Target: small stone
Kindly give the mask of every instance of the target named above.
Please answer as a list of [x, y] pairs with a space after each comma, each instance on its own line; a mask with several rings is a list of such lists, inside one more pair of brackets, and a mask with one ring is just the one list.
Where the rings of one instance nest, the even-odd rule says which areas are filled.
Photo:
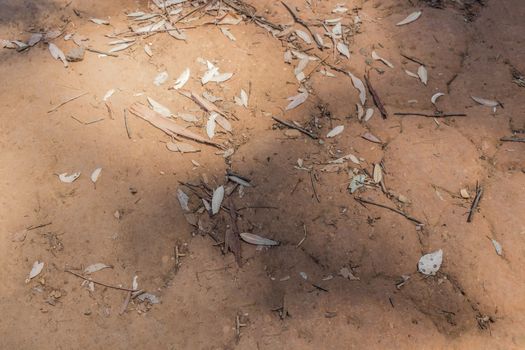
[[292, 139], [299, 138], [301, 136], [301, 132], [295, 129], [288, 129], [284, 131], [284, 135], [289, 138], [294, 138]]
[[68, 52], [66, 56], [66, 60], [70, 62], [77, 62], [82, 61], [84, 57], [85, 51], [84, 47], [75, 47]]
[[465, 199], [471, 198], [470, 197], [470, 196], [467, 190], [465, 189], [461, 189], [460, 192], [461, 197]]

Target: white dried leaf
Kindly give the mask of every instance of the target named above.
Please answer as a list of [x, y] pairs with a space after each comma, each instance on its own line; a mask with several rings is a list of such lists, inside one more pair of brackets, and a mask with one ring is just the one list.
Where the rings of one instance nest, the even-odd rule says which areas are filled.
[[318, 72], [321, 74], [327, 77], [336, 77], [336, 75], [329, 71], [325, 69], [322, 69]]
[[153, 55], [153, 53], [149, 45], [146, 44], [144, 47], [144, 50], [146, 54], [150, 57], [154, 56]]
[[378, 60], [382, 62], [386, 65], [391, 68], [394, 68], [394, 65], [392, 63], [380, 56], [374, 51], [372, 51], [372, 57], [374, 60]]
[[366, 89], [362, 80], [358, 78], [348, 71], [347, 74], [351, 77], [352, 83], [354, 86], [359, 92], [359, 96], [361, 104], [361, 105], [365, 105], [367, 95], [366, 94]]
[[470, 97], [476, 102], [482, 105], [490, 107], [495, 107], [499, 106], [499, 102], [492, 100], [482, 98], [473, 96]]
[[308, 97], [308, 92], [305, 91], [295, 96], [289, 97], [288, 100], [291, 101], [286, 108], [286, 110], [290, 110], [295, 108], [297, 107], [306, 101]]
[[236, 41], [236, 39], [234, 35], [230, 32], [228, 28], [222, 27], [220, 29], [223, 34], [230, 40], [232, 41]]
[[415, 11], [409, 15], [404, 19], [396, 24], [398, 26], [405, 25], [413, 22], [419, 18], [421, 16], [422, 12], [420, 11]]
[[43, 34], [39, 33], [34, 33], [30, 38], [28, 41], [27, 45], [29, 46], [33, 46], [35, 45], [42, 40], [43, 36]]
[[186, 41], [187, 39], [187, 37], [184, 31], [182, 30], [180, 30], [171, 25], [171, 23], [167, 22], [165, 24], [165, 28], [168, 30], [168, 34], [174, 38], [178, 40]]
[[172, 116], [172, 114], [170, 110], [166, 107], [159, 103], [153, 99], [149, 97], [147, 97], [148, 102], [153, 110], [158, 113], [167, 118]]
[[504, 255], [503, 254], [503, 252], [501, 244], [497, 241], [493, 239], [492, 238], [492, 243], [495, 249], [497, 254], [500, 256]]
[[90, 18], [90, 21], [96, 24], [101, 25], [109, 25], [109, 21], [101, 19], [95, 18]]
[[132, 289], [134, 290], [138, 290], [138, 277], [139, 276], [135, 275], [132, 282]]
[[299, 271], [299, 275], [305, 280], [309, 279], [308, 278], [307, 274], [306, 273], [301, 271], [300, 273]]
[[202, 85], [204, 85], [209, 82], [213, 82], [220, 83], [229, 80], [233, 75], [233, 73], [219, 73], [219, 68], [214, 65], [209, 61], [207, 61], [207, 65], [208, 69], [204, 74], [201, 80]]
[[218, 124], [224, 129], [229, 132], [233, 131], [232, 130], [232, 128], [231, 124], [226, 118], [219, 114], [217, 114], [215, 119], [217, 123]]
[[216, 96], [211, 93], [207, 91], [204, 91], [202, 94], [203, 97], [209, 101], [213, 103], [217, 101], [221, 101], [224, 99], [221, 97]]
[[445, 95], [444, 93], [440, 92], [439, 92], [435, 94], [431, 97], [431, 103], [435, 105], [437, 101], [438, 98]]
[[338, 42], [337, 45], [337, 50], [343, 55], [349, 59], [350, 57], [350, 52], [348, 46], [342, 42]]
[[332, 27], [332, 32], [333, 36], [338, 36], [342, 35], [342, 26], [341, 22], [337, 22], [333, 28]]
[[370, 120], [374, 114], [374, 109], [372, 108], [367, 108], [364, 118], [365, 123], [366, 122]]
[[103, 263], [94, 263], [96, 264], [89, 265], [89, 266], [85, 268], [84, 273], [90, 274], [101, 270], [107, 268], [112, 268], [112, 266], [111, 265], [107, 265]]
[[127, 42], [129, 43], [124, 43], [116, 45], [108, 51], [111, 53], [121, 51], [126, 49], [134, 45], [134, 42]]
[[212, 202], [211, 207], [212, 211], [212, 215], [214, 215], [218, 213], [221, 207], [222, 202], [224, 198], [224, 188], [223, 186], [219, 186], [218, 188], [214, 190], [212, 198]]
[[246, 242], [254, 245], [269, 246], [275, 246], [279, 245], [279, 242], [266, 238], [260, 236], [255, 234], [244, 232], [246, 233], [240, 233], [241, 238]]
[[309, 57], [305, 57], [301, 59], [300, 59], [297, 65], [294, 69], [294, 73], [296, 76], [304, 70], [307, 66], [310, 61], [308, 58]]
[[292, 54], [290, 50], [286, 50], [288, 51], [285, 51], [284, 56], [284, 62], [287, 63], [291, 63], [292, 59], [293, 59]]
[[464, 188], [460, 190], [460, 194], [462, 198], [466, 199], [470, 198], [470, 196], [467, 190], [467, 189]]
[[356, 106], [357, 119], [360, 120], [361, 120], [364, 115], [364, 111], [363, 106], [359, 103], [357, 103]]
[[92, 173], [90, 178], [93, 183], [96, 183], [101, 173], [102, 169], [103, 168], [96, 168]]
[[78, 172], [70, 174], [66, 173], [64, 173], [57, 175], [59, 176], [59, 180], [64, 183], [71, 183], [77, 179], [80, 176], [81, 172]]
[[67, 66], [68, 68], [68, 63], [66, 59], [65, 55], [55, 44], [51, 43], [49, 43], [49, 50], [53, 58], [57, 60], [61, 60], [66, 68]]
[[251, 187], [252, 185], [247, 181], [237, 176], [233, 175], [228, 175], [228, 179], [245, 187]]
[[103, 98], [103, 101], [106, 101], [114, 94], [115, 90], [116, 89], [111, 89], [107, 91]]
[[412, 72], [407, 70], [404, 70], [406, 74], [410, 76], [411, 77], [419, 79], [419, 78], [418, 74]]
[[44, 262], [35, 261], [30, 272], [26, 281], [28, 281], [35, 277], [39, 275], [43, 269], [44, 265]]
[[211, 139], [215, 136], [216, 120], [218, 114], [214, 112], [212, 113], [211, 113], [208, 119], [206, 126], [206, 132], [209, 138]]
[[428, 79], [428, 73], [426, 68], [422, 65], [418, 68], [417, 74], [419, 78], [423, 84], [427, 85]]
[[190, 73], [191, 73], [189, 68], [186, 68], [177, 79], [173, 88], [177, 90], [183, 87], [188, 81], [190, 77]]
[[301, 30], [296, 30], [295, 33], [298, 37], [302, 39], [306, 44], [311, 44], [312, 42], [312, 40], [309, 34]]
[[346, 13], [348, 10], [348, 8], [343, 6], [339, 4], [339, 5], [336, 6], [332, 11], [332, 13]]
[[248, 99], [249, 99], [248, 95], [245, 90], [241, 89], [240, 96], [240, 100], [242, 104], [245, 108], [248, 108]]
[[179, 188], [178, 190], [177, 188], [177, 198], [180, 204], [182, 209], [185, 211], [190, 211], [189, 206], [188, 208], [189, 196]]
[[440, 250], [425, 255], [420, 258], [418, 265], [418, 269], [422, 274], [431, 276], [437, 273], [441, 266], [443, 257], [443, 253], [442, 249], [438, 249]]
[[319, 34], [318, 33], [314, 33], [315, 41], [318, 42], [321, 46], [322, 47], [326, 47], [324, 43], [323, 37]]
[[383, 178], [382, 169], [380, 165], [379, 164], [375, 164], [374, 166], [373, 173], [373, 179], [375, 183], [379, 183], [381, 182]]
[[335, 127], [327, 134], [326, 138], [332, 138], [340, 134], [344, 131], [344, 127], [343, 125], [340, 125]]
[[163, 71], [156, 76], [154, 80], [154, 85], [159, 86], [165, 83], [167, 80], [169, 76], [167, 72], [165, 71]]
[[141, 11], [137, 11], [139, 12], [133, 12], [126, 15], [129, 17], [139, 17], [144, 15], [145, 13]]
[[185, 121], [185, 122], [194, 123], [198, 122], [199, 120], [195, 115], [188, 113], [178, 113], [176, 116], [176, 117], [181, 119]]
[[182, 142], [168, 142], [166, 145], [167, 149], [173, 152], [187, 153], [191, 153], [200, 152], [200, 149], [197, 148], [190, 144]]

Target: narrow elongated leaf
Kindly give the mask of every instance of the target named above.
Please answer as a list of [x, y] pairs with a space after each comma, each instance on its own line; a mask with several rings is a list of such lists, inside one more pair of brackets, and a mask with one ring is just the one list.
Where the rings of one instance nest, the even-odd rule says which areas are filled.
[[343, 55], [349, 59], [350, 57], [350, 52], [348, 46], [342, 42], [338, 42], [336, 48], [337, 46], [337, 50]]
[[417, 73], [419, 78], [423, 84], [427, 85], [428, 79], [428, 73], [426, 68], [422, 65], [420, 67], [419, 65], [418, 71]]
[[470, 97], [476, 102], [482, 105], [490, 107], [495, 107], [499, 106], [499, 102], [492, 100], [487, 99], [473, 96]]
[[380, 165], [376, 163], [374, 166], [373, 173], [373, 179], [375, 183], [379, 183], [381, 182], [383, 177], [382, 170], [381, 166]]
[[361, 105], [365, 105], [367, 95], [366, 94], [366, 89], [362, 80], [358, 78], [348, 71], [347, 74], [351, 77], [352, 83], [354, 86], [359, 92], [359, 96], [361, 104]]
[[394, 65], [390, 62], [377, 54], [376, 51], [372, 51], [372, 57], [374, 60], [378, 60], [382, 62], [386, 65], [391, 68], [394, 68]]
[[101, 173], [102, 169], [103, 168], [96, 168], [92, 173], [90, 178], [93, 183], [96, 183]]
[[241, 89], [240, 96], [240, 100], [242, 104], [245, 108], [248, 108], [248, 95], [245, 90]]
[[191, 153], [200, 152], [200, 149], [197, 148], [190, 144], [182, 142], [168, 142], [166, 145], [167, 149], [173, 152], [187, 153]]
[[177, 188], [177, 198], [180, 204], [182, 209], [185, 211], [190, 211], [189, 207], [188, 206], [189, 199], [188, 195], [179, 188], [178, 190]]
[[189, 68], [186, 68], [177, 79], [173, 88], [177, 90], [183, 87], [188, 81], [190, 77], [190, 73], [191, 73]]
[[298, 37], [302, 39], [306, 44], [312, 44], [312, 40], [309, 34], [301, 30], [296, 30], [295, 33]]
[[415, 11], [409, 15], [404, 19], [396, 24], [398, 26], [405, 25], [411, 23], [415, 21], [421, 16], [422, 12], [420, 11]]
[[95, 18], [90, 18], [90, 21], [96, 24], [101, 25], [109, 25], [109, 21], [101, 19]]
[[228, 28], [222, 27], [220, 29], [223, 34], [230, 40], [232, 41], [236, 41], [236, 39], [234, 35], [230, 32]]
[[492, 242], [497, 254], [500, 256], [504, 255], [503, 254], [503, 252], [501, 244], [497, 241], [493, 239], [490, 241]]
[[95, 264], [89, 265], [89, 266], [85, 268], [84, 273], [90, 274], [107, 268], [113, 268], [113, 266], [104, 264], [102, 263], [97, 263]]
[[370, 120], [374, 114], [374, 109], [372, 108], [367, 108], [365, 115], [363, 120], [366, 122]]
[[106, 101], [114, 94], [115, 90], [116, 89], [111, 89], [107, 91], [103, 98], [103, 101]]
[[127, 42], [129, 43], [124, 43], [116, 45], [108, 51], [111, 53], [115, 52], [122, 51], [134, 45], [134, 42]]
[[291, 101], [286, 108], [286, 110], [290, 110], [295, 108], [303, 103], [307, 100], [308, 96], [308, 92], [305, 91], [295, 96], [289, 97], [288, 100]]
[[246, 242], [254, 245], [269, 246], [276, 246], [280, 244], [278, 241], [276, 241], [266, 238], [260, 236], [255, 234], [249, 233], [240, 233], [241, 238]]
[[146, 54], [150, 57], [154, 56], [153, 55], [153, 53], [150, 46], [146, 44], [144, 47], [144, 50]]
[[327, 138], [332, 138], [338, 135], [344, 131], [344, 126], [342, 125], [340, 125], [335, 127], [327, 134]]
[[147, 97], [148, 102], [154, 111], [162, 115], [162, 116], [167, 118], [172, 116], [172, 114], [170, 110], [168, 108], [149, 97]]
[[28, 277], [29, 280], [39, 275], [43, 269], [44, 265], [44, 262], [35, 261], [29, 274]]
[[80, 175], [82, 173], [78, 172], [75, 172], [77, 173], [67, 174], [69, 173], [64, 173], [57, 175], [59, 176], [59, 180], [64, 183], [71, 183], [77, 179]]
[[206, 126], [206, 132], [209, 138], [211, 139], [215, 136], [216, 120], [216, 119], [219, 114], [218, 114], [214, 112], [209, 116]]
[[418, 74], [412, 72], [407, 70], [404, 70], [406, 74], [410, 76], [411, 77], [419, 79], [419, 78]]
[[66, 59], [65, 55], [55, 44], [51, 43], [49, 43], [49, 50], [53, 58], [57, 60], [61, 60], [66, 68], [67, 66], [68, 68], [68, 63]]
[[218, 213], [220, 209], [222, 202], [224, 198], [224, 188], [223, 186], [219, 186], [218, 188], [214, 190], [212, 198], [212, 203], [211, 207], [212, 211], [212, 215], [214, 215]]

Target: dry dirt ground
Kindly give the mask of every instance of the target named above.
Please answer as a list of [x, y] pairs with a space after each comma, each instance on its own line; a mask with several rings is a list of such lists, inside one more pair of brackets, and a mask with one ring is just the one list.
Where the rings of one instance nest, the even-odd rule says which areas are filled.
[[[164, 33], [138, 38], [136, 44], [112, 58], [86, 51], [84, 60], [65, 67], [51, 56], [45, 41], [23, 52], [0, 48], [0, 194], [0, 348], [5, 349], [439, 349], [525, 349], [525, 143], [499, 141], [525, 127], [524, 88], [513, 82], [512, 68], [525, 73], [525, 7], [521, 0], [463, 1], [464, 7], [453, 1], [441, 1], [393, 0], [286, 0], [289, 5], [319, 33], [321, 20], [342, 17], [351, 59], [300, 41], [281, 41], [250, 20], [228, 26], [236, 41], [229, 40], [212, 22], [218, 11], [197, 11], [176, 25], [188, 27], [186, 43]], [[51, 41], [66, 52], [77, 45], [63, 37], [71, 32], [86, 36], [88, 46], [107, 51], [110, 34], [125, 32], [130, 22], [125, 13], [141, 10], [151, 12], [148, 2], [75, 0], [17, 1], [1, 0], [0, 5], [0, 39], [27, 41], [33, 32], [64, 28], [63, 35]], [[187, 66], [193, 72], [184, 89], [200, 93], [206, 90], [224, 99], [215, 104], [237, 117], [230, 135], [217, 126], [216, 141], [236, 151], [226, 160], [216, 148], [195, 143], [202, 152], [182, 154], [167, 150], [168, 135], [128, 112], [128, 139], [122, 111], [150, 96], [177, 113], [186, 112], [199, 116], [196, 124], [174, 121], [205, 137], [207, 115], [195, 103], [168, 88]], [[242, 266], [224, 248], [224, 235], [235, 236], [227, 210], [210, 218], [193, 192], [182, 181], [212, 190], [221, 185], [233, 189], [225, 177], [227, 168], [250, 179], [254, 186], [235, 189], [230, 196], [237, 208], [239, 229], [282, 242], [278, 247], [263, 248], [241, 242]], [[357, 120], [355, 107], [360, 98], [349, 77], [314, 60], [306, 67], [308, 98], [301, 106], [286, 112], [287, 98], [298, 94], [299, 83], [293, 73], [298, 61], [284, 63], [284, 52], [294, 46], [364, 80], [365, 71], [390, 115], [383, 120], [367, 91], [366, 107], [375, 107], [375, 114], [367, 123]], [[124, 313], [120, 314], [127, 292], [96, 284], [93, 290], [66, 269], [100, 282], [131, 289], [133, 277], [138, 276], [138, 287], [161, 298], [159, 305], [132, 299]], [[279, 1], [248, 1], [271, 22], [301, 28]], [[382, 164], [385, 191], [372, 182], [351, 195], [347, 189], [354, 172], [372, 175], [374, 164]], [[419, 257], [442, 248], [444, 261], [437, 275], [429, 277], [417, 272]], [[222, 71], [235, 73], [228, 82], [200, 84], [204, 68], [197, 58], [212, 60]], [[436, 102], [440, 111], [468, 114], [464, 117], [395, 116], [394, 112], [435, 112], [430, 97], [440, 91], [446, 94]], [[271, 115], [301, 124], [320, 136], [321, 142], [302, 135], [297, 137], [271, 119]], [[400, 54], [420, 59], [429, 71], [427, 87], [403, 70], [417, 71], [419, 65]], [[360, 165], [345, 161], [336, 172], [321, 171], [329, 162], [350, 153], [362, 159]], [[423, 222], [422, 227], [393, 211], [354, 200], [356, 196], [401, 210]], [[466, 221], [478, 182], [484, 191], [471, 223]], [[189, 195], [193, 216], [182, 210], [176, 195], [179, 188]], [[71, 184], [59, 182], [57, 173], [81, 171], [81, 176]], [[405, 26], [394, 25], [416, 9], [424, 11], [419, 19]], [[232, 102], [242, 88], [250, 93], [248, 109]], [[495, 111], [472, 100], [471, 95], [502, 102]], [[99, 261], [114, 267], [88, 275], [82, 269]], [[42, 272], [26, 284], [25, 280], [35, 261], [45, 262]], [[394, 69], [371, 59], [372, 49], [393, 63]], [[169, 82], [155, 87], [153, 79], [162, 71], [168, 71]], [[345, 126], [343, 133], [331, 139], [325, 136], [336, 124]], [[101, 99], [109, 89], [117, 90], [110, 98], [112, 116]], [[88, 93], [48, 114], [52, 107], [83, 92]], [[384, 141], [374, 144], [361, 137], [367, 131]], [[103, 168], [95, 187], [89, 178], [92, 170]], [[339, 2], [350, 10], [342, 14], [331, 13]], [[90, 17], [109, 19], [109, 26], [89, 22]], [[339, 274], [344, 267], [357, 278], [348, 280]], [[502, 255], [497, 255], [492, 239], [502, 244]], [[468, 189], [470, 199], [461, 198], [460, 189]], [[142, 49], [148, 43], [154, 56], [150, 57]], [[183, 6], [183, 15], [195, 7]], [[188, 219], [200, 220], [195, 228]], [[326, 69], [336, 77], [320, 74]]]

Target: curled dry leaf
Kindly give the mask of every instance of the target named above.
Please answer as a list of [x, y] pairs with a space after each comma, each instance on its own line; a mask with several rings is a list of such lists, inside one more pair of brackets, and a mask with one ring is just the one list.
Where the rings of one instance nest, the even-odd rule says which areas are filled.
[[172, 87], [177, 90], [183, 87], [188, 81], [190, 77], [191, 72], [189, 68], [186, 68], [180, 75], [175, 82], [175, 85]]
[[241, 238], [246, 242], [251, 244], [265, 246], [276, 246], [280, 244], [278, 241], [276, 241], [266, 238], [260, 236], [255, 234], [249, 233], [240, 233]]
[[166, 107], [159, 103], [153, 99], [149, 97], [147, 97], [148, 102], [153, 110], [163, 116], [167, 118], [172, 116], [172, 114], [170, 110]]
[[367, 95], [366, 94], [366, 89], [362, 80], [356, 77], [356, 76], [349, 72], [346, 73], [350, 76], [353, 85], [359, 92], [359, 96], [361, 104], [361, 105], [365, 105]]
[[374, 109], [372, 108], [367, 108], [364, 118], [365, 123], [366, 122], [370, 120], [374, 114]]
[[113, 268], [113, 266], [104, 264], [105, 263], [94, 263], [96, 264], [89, 265], [89, 266], [85, 268], [84, 273], [90, 274], [107, 268]]
[[470, 196], [467, 190], [468, 189], [464, 189], [464, 188], [460, 190], [460, 194], [462, 198], [466, 199], [470, 198]]
[[189, 207], [188, 206], [189, 199], [188, 195], [179, 188], [178, 190], [177, 188], [177, 198], [180, 204], [182, 209], [185, 211], [190, 211]]
[[372, 57], [374, 60], [378, 60], [382, 62], [386, 65], [391, 68], [394, 68], [394, 65], [392, 63], [380, 56], [374, 51], [372, 51]]
[[212, 198], [212, 202], [211, 207], [212, 211], [212, 215], [214, 215], [218, 213], [220, 209], [222, 202], [224, 198], [224, 188], [223, 186], [219, 186], [218, 188], [214, 190]]
[[27, 282], [33, 278], [39, 275], [43, 269], [44, 265], [44, 262], [35, 261], [30, 272], [26, 281]]
[[375, 183], [379, 183], [381, 182], [383, 178], [382, 169], [380, 165], [376, 163], [374, 166], [373, 173], [373, 179]]
[[102, 169], [103, 168], [96, 168], [92, 173], [90, 178], [93, 183], [96, 183], [101, 173]]
[[422, 65], [420, 67], [419, 65], [418, 71], [417, 73], [419, 78], [423, 84], [427, 85], [428, 79], [428, 73], [426, 68]]
[[298, 37], [302, 39], [306, 44], [312, 44], [312, 40], [310, 36], [310, 35], [305, 32], [301, 30], [296, 30], [295, 33]]
[[404, 19], [396, 24], [398, 26], [405, 25], [411, 23], [415, 21], [421, 16], [422, 12], [420, 11], [415, 11], [409, 15]]
[[295, 108], [303, 103], [307, 100], [308, 96], [308, 92], [305, 91], [295, 96], [289, 97], [288, 100], [291, 101], [286, 108], [286, 110], [290, 110]]
[[338, 42], [336, 48], [337, 46], [337, 50], [343, 55], [349, 59], [350, 57], [350, 52], [348, 46], [342, 42]]
[[59, 176], [59, 180], [64, 183], [71, 183], [77, 179], [80, 176], [81, 172], [78, 172], [70, 174], [66, 173], [64, 173], [57, 175]]
[[343, 125], [340, 125], [335, 127], [327, 134], [326, 138], [332, 138], [340, 134], [344, 131], [344, 127]]
[[500, 105], [500, 103], [496, 101], [478, 97], [472, 96], [470, 97], [476, 102], [482, 105], [490, 107], [496, 107]]
[[444, 93], [440, 92], [439, 92], [435, 94], [431, 97], [431, 103], [435, 105], [437, 101], [438, 98], [445, 95]]
[[418, 264], [418, 269], [422, 274], [431, 276], [437, 273], [441, 266], [443, 257], [443, 253], [442, 249], [438, 249], [440, 250], [427, 254], [421, 257]]

